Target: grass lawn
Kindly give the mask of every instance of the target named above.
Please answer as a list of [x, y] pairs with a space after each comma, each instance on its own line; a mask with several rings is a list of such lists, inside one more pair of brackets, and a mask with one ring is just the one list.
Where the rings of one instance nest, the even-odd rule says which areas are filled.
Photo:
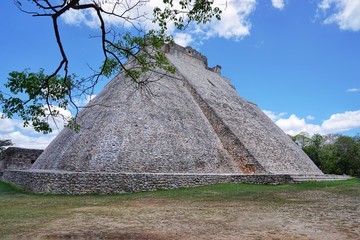
[[113, 195], [84, 195], [78, 196], [34, 194], [17, 189], [10, 185], [0, 181], [0, 239], [327, 239], [360, 239], [360, 183], [358, 179], [353, 180], [318, 183], [311, 183], [275, 185], [223, 184], [186, 189]]

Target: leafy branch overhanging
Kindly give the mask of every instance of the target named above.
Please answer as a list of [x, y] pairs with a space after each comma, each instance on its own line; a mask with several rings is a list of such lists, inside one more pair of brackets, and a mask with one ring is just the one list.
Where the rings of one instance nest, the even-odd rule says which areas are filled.
[[[221, 10], [210, 0], [162, 0], [162, 7], [155, 7], [150, 15], [145, 12], [141, 12], [142, 8], [152, 0], [14, 0], [20, 11], [36, 17], [47, 17], [51, 19], [57, 46], [62, 59], [48, 75], [43, 68], [36, 72], [30, 72], [28, 68], [20, 72], [16, 71], [11, 72], [5, 86], [10, 93], [0, 92], [0, 102], [2, 109], [3, 117], [11, 118], [17, 115], [23, 120], [24, 126], [31, 125], [38, 132], [48, 133], [52, 131], [49, 120], [57, 123], [56, 118], [63, 118], [69, 128], [80, 130], [77, 121], [78, 110], [82, 107], [78, 105], [76, 99], [82, 96], [92, 95], [95, 87], [102, 78], [108, 78], [122, 71], [138, 88], [144, 88], [151, 82], [150, 78], [143, 77], [144, 73], [160, 69], [166, 74], [172, 73], [176, 70], [170, 65], [161, 49], [164, 44], [173, 42], [172, 36], [167, 35], [167, 30], [170, 23], [175, 25], [178, 30], [184, 30], [192, 23], [204, 24], [214, 19], [220, 20]], [[69, 11], [91, 11], [99, 22], [101, 45], [103, 56], [103, 62], [98, 71], [93, 69], [92, 76], [80, 78], [73, 73], [69, 73], [70, 60], [62, 41], [62, 36], [59, 30], [59, 18]], [[150, 20], [159, 27], [155, 30], [144, 30], [141, 23]], [[116, 18], [122, 21], [124, 25], [114, 27], [106, 21], [106, 17]], [[69, 118], [63, 115], [61, 110], [75, 109], [74, 117]], [[132, 30], [126, 30], [125, 24], [130, 25]], [[124, 64], [130, 59], [133, 64]]]

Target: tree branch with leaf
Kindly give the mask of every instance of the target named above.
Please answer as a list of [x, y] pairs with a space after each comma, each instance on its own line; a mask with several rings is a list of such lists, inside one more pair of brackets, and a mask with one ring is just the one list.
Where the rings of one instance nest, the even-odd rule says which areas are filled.
[[[143, 77], [145, 73], [161, 69], [167, 74], [174, 73], [175, 69], [170, 64], [161, 50], [162, 46], [173, 41], [172, 36], [167, 34], [168, 24], [173, 24], [178, 31], [184, 31], [191, 23], [204, 24], [215, 19], [219, 20], [222, 12], [211, 0], [184, 0], [180, 1], [166, 0], [159, 1], [161, 6], [155, 7], [150, 15], [142, 10], [152, 0], [17, 0], [13, 0], [19, 10], [34, 17], [43, 17], [51, 21], [57, 47], [61, 57], [57, 65], [52, 69], [41, 69], [37, 72], [31, 72], [29, 68], [22, 71], [14, 71], [10, 73], [6, 85], [7, 91], [0, 91], [0, 104], [2, 109], [3, 117], [9, 118], [18, 117], [22, 119], [25, 126], [31, 126], [38, 132], [48, 133], [52, 131], [49, 121], [53, 121], [57, 118], [63, 118], [69, 127], [75, 130], [79, 129], [76, 119], [79, 109], [83, 106], [78, 106], [76, 99], [84, 96], [93, 94], [95, 86], [101, 81], [121, 72], [131, 79], [132, 83], [139, 88], [143, 88], [153, 81], [149, 78]], [[73, 73], [69, 73], [69, 66], [75, 63], [68, 58], [67, 50], [64, 46], [59, 28], [60, 18], [70, 11], [83, 11], [92, 12], [99, 24], [101, 48], [103, 55], [103, 60], [97, 71], [93, 69], [93, 75], [80, 77]], [[70, 108], [75, 110], [74, 116], [70, 119], [61, 114], [60, 108], [65, 110]], [[156, 29], [145, 29], [143, 23], [149, 21], [157, 25]], [[115, 26], [105, 20], [109, 18], [115, 18], [123, 23]], [[124, 64], [130, 59], [135, 64]]]

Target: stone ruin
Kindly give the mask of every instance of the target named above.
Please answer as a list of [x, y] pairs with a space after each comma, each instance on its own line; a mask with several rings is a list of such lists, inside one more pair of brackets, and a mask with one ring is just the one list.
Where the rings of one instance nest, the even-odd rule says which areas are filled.
[[5, 170], [3, 179], [35, 192], [76, 194], [89, 193], [116, 193], [185, 187], [228, 182], [276, 183], [291, 182], [302, 176], [306, 179], [324, 179], [324, 175], [301, 149], [270, 119], [254, 104], [240, 97], [228, 79], [220, 75], [221, 66], [209, 68], [206, 57], [189, 47], [185, 48], [174, 44], [163, 47], [169, 61], [176, 69], [176, 73], [159, 79], [158, 73], [149, 73], [147, 77], [155, 81], [148, 85], [152, 95], [144, 94], [122, 73], [109, 82], [101, 92], [78, 114], [81, 130], [77, 133], [65, 127], [39, 157], [29, 170]]
[[44, 150], [34, 149], [29, 149], [14, 147], [8, 147], [8, 148], [0, 153], [0, 177], [5, 170], [23, 170], [30, 169], [33, 164], [43, 151]]

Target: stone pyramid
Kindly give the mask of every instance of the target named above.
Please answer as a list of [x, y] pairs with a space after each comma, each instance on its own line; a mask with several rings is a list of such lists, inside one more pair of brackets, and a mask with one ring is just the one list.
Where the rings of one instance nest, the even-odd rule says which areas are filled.
[[[206, 57], [189, 47], [185, 48], [174, 44], [164, 47], [167, 58], [176, 69], [175, 75], [161, 78], [154, 73], [147, 76], [156, 80], [149, 85], [150, 96], [136, 89], [129, 79], [120, 74], [107, 84], [104, 88], [79, 115], [81, 130], [77, 133], [65, 128], [42, 153], [29, 171], [4, 174], [8, 179], [31, 190], [42, 192], [67, 192], [71, 193], [96, 192], [118, 192], [177, 187], [228, 181], [240, 181], [246, 176], [253, 176], [251, 181], [257, 181], [256, 177], [263, 176], [262, 182], [267, 176], [286, 176], [296, 174], [324, 175], [300, 148], [254, 104], [240, 97], [228, 79], [220, 75], [221, 67], [208, 68]], [[111, 186], [102, 187], [108, 180], [117, 183], [113, 190]], [[37, 179], [37, 183], [23, 183], [27, 177]], [[67, 187], [62, 185], [72, 186], [73, 190], [57, 190]], [[74, 181], [73, 186], [66, 181]], [[83, 183], [85, 187], [79, 186]]]

